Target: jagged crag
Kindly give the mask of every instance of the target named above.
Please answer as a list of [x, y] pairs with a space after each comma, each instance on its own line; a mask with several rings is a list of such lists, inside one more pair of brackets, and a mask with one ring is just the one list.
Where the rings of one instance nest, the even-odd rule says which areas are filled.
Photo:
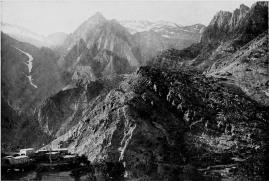
[[[98, 14], [86, 21], [73, 33], [68, 36], [63, 45], [56, 53], [68, 49], [57, 61], [57, 70], [51, 75], [59, 87], [63, 84], [64, 88], [56, 94], [52, 93], [49, 97], [37, 104], [34, 113], [34, 120], [38, 121], [45, 143], [55, 139], [44, 148], [68, 148], [71, 152], [86, 156], [95, 169], [89, 169], [89, 179], [106, 180], [190, 180], [221, 180], [222, 176], [209, 169], [215, 165], [232, 165], [226, 169], [226, 174], [238, 180], [268, 180], [269, 167], [269, 124], [268, 33], [268, 2], [257, 2], [250, 8], [242, 5], [232, 13], [228, 12], [218, 12], [204, 31], [200, 42], [182, 50], [171, 49], [163, 50], [154, 58], [156, 52], [153, 47], [148, 47], [142, 42], [143, 37], [147, 37], [148, 41], [158, 49], [168, 48], [163, 43], [159, 44], [154, 33], [142, 33], [132, 38], [125, 28], [118, 26], [118, 22], [114, 20], [108, 21]], [[14, 125], [13, 120], [18, 118], [8, 118], [8, 114], [4, 114], [5, 121], [2, 127], [6, 133]], [[137, 44], [147, 49], [137, 49]], [[4, 104], [10, 112], [9, 104]], [[34, 79], [40, 79], [36, 74]], [[8, 90], [1, 95], [7, 95]], [[138, 67], [144, 64], [149, 66]], [[51, 64], [44, 66], [49, 68]], [[40, 90], [41, 95], [45, 94]]]

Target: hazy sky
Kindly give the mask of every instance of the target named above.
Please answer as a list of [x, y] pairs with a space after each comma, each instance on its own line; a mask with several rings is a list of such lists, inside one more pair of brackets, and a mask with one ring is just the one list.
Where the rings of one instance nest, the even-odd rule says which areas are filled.
[[174, 22], [183, 25], [191, 25], [197, 23], [201, 23], [207, 26], [215, 14], [215, 13], [221, 10], [231, 12], [240, 6], [240, 4], [244, 4], [250, 7], [250, 6], [256, 2], [250, 1], [172, 1], [100, 1], [37, 1], [2, 1], [1, 8], [2, 15], [1, 13], [2, 22], [14, 24], [22, 26], [36, 33], [43, 35], [47, 35], [54, 32], [62, 32], [71, 33], [83, 22], [92, 16], [98, 11], [102, 13], [106, 19], [129, 20], [148, 20], [154, 22], [161, 20]]

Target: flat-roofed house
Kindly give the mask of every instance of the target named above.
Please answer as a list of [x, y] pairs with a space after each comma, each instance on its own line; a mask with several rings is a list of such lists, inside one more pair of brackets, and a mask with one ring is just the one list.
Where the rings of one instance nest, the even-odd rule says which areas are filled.
[[21, 156], [14, 157], [15, 164], [22, 164], [29, 163], [30, 162], [30, 158], [27, 156], [23, 156], [25, 155]]
[[37, 150], [35, 153], [38, 155], [44, 155], [50, 151], [46, 150]]
[[20, 151], [20, 155], [24, 155], [27, 156], [31, 155], [35, 153], [34, 150], [34, 148], [29, 148], [25, 149], [21, 149]]
[[78, 161], [78, 157], [75, 155], [66, 155], [62, 157], [65, 162], [70, 162], [68, 163], [72, 162], [70, 163], [74, 162], [77, 162]]
[[66, 148], [57, 148], [59, 149], [55, 149], [52, 151], [59, 152], [62, 154], [68, 154], [68, 149]]
[[60, 152], [50, 152], [45, 154], [49, 157], [51, 157], [52, 160], [55, 160], [60, 158]]
[[30, 158], [28, 156], [24, 156], [25, 155], [21, 156], [17, 156], [15, 157], [11, 156], [7, 156], [3, 158], [5, 161], [5, 162], [9, 162], [7, 163], [11, 165], [24, 164], [30, 162]]
[[14, 165], [14, 157], [12, 156], [6, 156], [2, 158], [2, 161], [7, 164]]

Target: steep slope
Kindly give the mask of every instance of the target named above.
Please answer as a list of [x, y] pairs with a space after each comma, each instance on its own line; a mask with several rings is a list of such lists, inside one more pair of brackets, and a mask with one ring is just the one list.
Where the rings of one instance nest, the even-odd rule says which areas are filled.
[[18, 149], [23, 148], [27, 148], [32, 147], [37, 149], [49, 143], [53, 138], [45, 133], [43, 131], [39, 125], [38, 121], [31, 116], [30, 116], [25, 113], [19, 113], [14, 110], [6, 101], [2, 96], [1, 101], [1, 149], [2, 153], [7, 152], [13, 152]]
[[[232, 163], [231, 157], [239, 156], [245, 159], [252, 157], [251, 151], [257, 150], [257, 155], [265, 153], [264, 150], [269, 118], [268, 107], [261, 106], [247, 97], [244, 93], [237, 88], [228, 84], [216, 82], [214, 79], [184, 71], [170, 71], [147, 67], [141, 67], [136, 73], [130, 76], [117, 88], [112, 90], [97, 102], [94, 108], [87, 110], [79, 123], [68, 132], [51, 143], [52, 147], [67, 147], [73, 152], [80, 154], [85, 154], [92, 163], [105, 162], [120, 162], [124, 164], [127, 178], [139, 178], [147, 176], [160, 175], [162, 179], [155, 178], [155, 180], [182, 180], [182, 166], [195, 162], [198, 167], [208, 166], [215, 163], [205, 155], [210, 155], [217, 160], [219, 164]], [[217, 159], [220, 154], [225, 155], [225, 159]], [[265, 168], [261, 166], [260, 171]]]

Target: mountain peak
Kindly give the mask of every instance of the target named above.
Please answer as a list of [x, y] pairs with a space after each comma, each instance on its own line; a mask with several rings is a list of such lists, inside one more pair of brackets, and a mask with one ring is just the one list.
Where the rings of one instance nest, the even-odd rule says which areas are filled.
[[120, 24], [116, 19], [112, 19], [111, 22], [116, 24]]
[[99, 22], [100, 21], [106, 20], [102, 13], [98, 12], [97, 12], [89, 19], [94, 19], [94, 20]]
[[100, 12], [96, 12], [94, 15], [94, 17], [104, 17], [102, 13]]
[[247, 6], [243, 4], [241, 4], [240, 7], [240, 11], [243, 12], [241, 11], [245, 12], [250, 10], [251, 9]]

